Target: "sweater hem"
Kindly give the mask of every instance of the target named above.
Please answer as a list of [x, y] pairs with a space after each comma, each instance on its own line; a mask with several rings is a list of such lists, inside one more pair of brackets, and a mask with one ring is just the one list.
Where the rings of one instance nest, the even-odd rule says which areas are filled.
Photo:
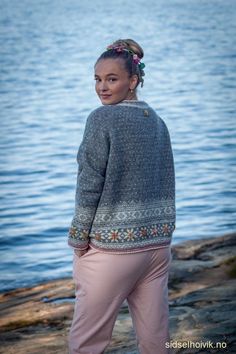
[[167, 241], [167, 242], [161, 244], [149, 245], [145, 245], [141, 247], [128, 248], [120, 250], [120, 249], [111, 248], [107, 248], [102, 245], [96, 245], [92, 242], [92, 238], [89, 243], [90, 247], [102, 253], [115, 254], [123, 254], [136, 253], [163, 248], [166, 248], [171, 247], [171, 241]]

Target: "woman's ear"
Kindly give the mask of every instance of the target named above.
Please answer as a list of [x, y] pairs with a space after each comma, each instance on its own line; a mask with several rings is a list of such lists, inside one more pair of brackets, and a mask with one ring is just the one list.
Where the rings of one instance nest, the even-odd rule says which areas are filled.
[[130, 78], [130, 89], [133, 90], [137, 87], [138, 83], [138, 76], [139, 75], [135, 74]]

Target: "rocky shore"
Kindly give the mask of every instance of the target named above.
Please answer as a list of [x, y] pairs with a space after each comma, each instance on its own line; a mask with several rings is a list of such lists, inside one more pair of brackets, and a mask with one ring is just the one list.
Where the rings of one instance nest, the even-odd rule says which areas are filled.
[[[228, 353], [232, 354], [236, 353], [236, 298], [236, 234], [232, 233], [219, 237], [188, 241], [178, 245], [172, 246], [173, 258], [169, 280], [170, 328], [173, 353], [189, 354]], [[67, 336], [73, 313], [74, 287], [72, 279], [60, 279], [29, 288], [23, 288], [0, 294], [0, 354], [67, 354]], [[124, 302], [120, 310], [113, 332], [112, 340], [105, 353], [130, 354], [137, 354], [135, 335], [126, 302]]]

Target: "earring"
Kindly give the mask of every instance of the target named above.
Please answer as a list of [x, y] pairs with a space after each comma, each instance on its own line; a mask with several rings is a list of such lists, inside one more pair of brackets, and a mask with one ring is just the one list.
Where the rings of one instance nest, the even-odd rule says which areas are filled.
[[135, 91], [132, 89], [130, 89], [130, 92], [133, 93]]

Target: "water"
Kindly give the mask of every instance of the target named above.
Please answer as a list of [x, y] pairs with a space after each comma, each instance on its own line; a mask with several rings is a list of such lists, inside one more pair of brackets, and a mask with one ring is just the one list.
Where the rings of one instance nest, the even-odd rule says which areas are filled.
[[87, 114], [100, 104], [94, 91], [93, 64], [105, 47], [117, 38], [134, 38], [144, 47], [146, 71], [144, 87], [139, 90], [139, 98], [147, 101], [167, 123], [172, 141], [176, 172], [177, 227], [173, 239], [173, 244], [186, 240], [220, 235], [235, 230], [236, 222], [235, 192], [236, 188], [236, 157], [235, 153], [236, 137], [235, 103], [236, 69], [236, 1], [225, 0], [205, 1], [182, 0], [165, 2], [152, 0], [147, 4], [142, 0], [133, 2], [115, 1], [54, 1], [12, 0], [11, 2], [0, 0], [0, 17], [1, 135], [0, 149], [1, 185], [0, 272], [1, 290], [30, 285], [49, 279], [71, 276], [72, 260], [72, 251], [67, 245], [67, 233], [73, 214], [77, 166], [76, 159], [77, 149], [81, 141]]

